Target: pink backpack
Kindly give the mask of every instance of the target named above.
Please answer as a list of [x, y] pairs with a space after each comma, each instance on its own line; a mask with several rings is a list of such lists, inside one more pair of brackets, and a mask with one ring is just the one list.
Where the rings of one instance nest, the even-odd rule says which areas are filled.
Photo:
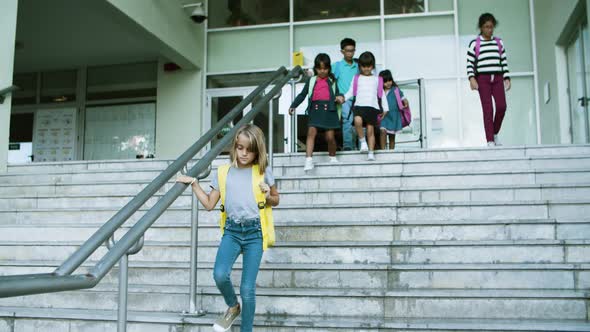
[[[383, 88], [384, 84], [382, 76], [378, 76], [378, 89], [377, 94], [379, 106], [381, 111], [383, 111], [382, 102], [381, 102], [383, 95]], [[356, 74], [353, 79], [353, 97], [357, 97], [358, 87], [358, 82], [360, 75]], [[354, 105], [354, 99], [353, 101], [353, 107]]]
[[399, 111], [401, 116], [402, 124], [402, 128], [407, 126], [411, 123], [412, 119], [411, 111], [409, 107], [404, 107], [400, 93], [400, 90], [397, 86], [394, 90]]

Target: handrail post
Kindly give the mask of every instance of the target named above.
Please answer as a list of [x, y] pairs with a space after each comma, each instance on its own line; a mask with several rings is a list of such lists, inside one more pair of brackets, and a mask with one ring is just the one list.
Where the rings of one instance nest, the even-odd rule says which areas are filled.
[[[298, 146], [297, 142], [298, 138], [298, 116], [296, 110], [291, 118], [291, 153], [298, 153]], [[298, 79], [293, 78], [288, 81], [291, 86], [291, 104], [295, 100], [296, 92], [296, 84], [302, 81], [305, 77], [305, 71], [301, 71]]]
[[117, 332], [126, 332], [127, 318], [127, 309], [128, 287], [128, 255], [126, 254], [121, 257], [119, 264], [119, 291], [118, 309]]
[[[123, 255], [121, 257], [119, 261], [118, 300], [117, 330], [117, 332], [126, 332], [127, 328], [127, 315], [128, 293], [128, 256], [136, 254], [143, 248], [144, 236], [142, 235], [140, 239]], [[115, 244], [114, 233], [107, 242], [107, 247], [110, 249]]]
[[273, 143], [274, 128], [273, 121], [273, 102], [275, 98], [274, 98], [269, 101], [268, 106], [268, 133], [269, 131], [268, 138], [268, 143], [269, 165], [272, 169], [274, 161], [273, 158], [274, 158]]
[[[205, 315], [207, 311], [203, 309], [197, 309], [197, 282], [198, 274], [197, 276], [198, 260], [198, 238], [199, 216], [198, 218], [199, 210], [199, 205], [196, 197], [191, 191], [191, 242], [190, 261], [189, 304], [189, 309], [188, 313], [192, 315], [201, 316]], [[210, 164], [206, 171], [201, 174], [197, 177], [200, 180], [206, 178], [210, 174], [212, 167]]]
[[282, 93], [282, 89], [279, 93], [272, 97], [272, 98], [269, 102], [268, 116], [269, 122], [269, 129], [268, 127], [269, 135], [268, 143], [269, 145], [268, 149], [269, 153], [269, 166], [272, 168], [274, 164], [274, 147], [273, 149], [274, 141], [274, 113], [273, 102], [281, 97]]
[[420, 142], [421, 148], [427, 148], [428, 144], [427, 139], [428, 134], [423, 131], [427, 130], [427, 121], [428, 121], [426, 113], [425, 95], [424, 78], [418, 79], [419, 93], [420, 111], [419, 109], [420, 119]]

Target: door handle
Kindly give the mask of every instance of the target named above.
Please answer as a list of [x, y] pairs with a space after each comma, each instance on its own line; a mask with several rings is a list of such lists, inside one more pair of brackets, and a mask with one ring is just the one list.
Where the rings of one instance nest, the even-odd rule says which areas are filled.
[[577, 101], [580, 102], [580, 106], [584, 107], [588, 106], [588, 102], [590, 101], [590, 98], [584, 97], [580, 97], [582, 98], [578, 98]]

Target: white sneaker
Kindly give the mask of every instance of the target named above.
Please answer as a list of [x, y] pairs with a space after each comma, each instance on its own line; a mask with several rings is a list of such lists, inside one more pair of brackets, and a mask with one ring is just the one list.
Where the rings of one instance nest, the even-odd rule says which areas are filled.
[[496, 143], [492, 141], [488, 142], [487, 141], [487, 145], [488, 147], [492, 147], [496, 146]]
[[368, 146], [366, 140], [365, 141], [361, 141], [360, 144], [360, 151], [361, 153], [368, 152]]
[[339, 163], [339, 161], [336, 156], [330, 156], [329, 158], [329, 162], [333, 164]]
[[367, 160], [370, 161], [375, 161], [374, 151], [373, 153], [373, 151], [369, 151], [368, 154]]
[[313, 159], [311, 157], [307, 157], [305, 161], [304, 171], [311, 171], [314, 167]]
[[500, 140], [499, 139], [498, 135], [494, 135], [494, 142], [495, 146], [502, 146], [502, 144]]

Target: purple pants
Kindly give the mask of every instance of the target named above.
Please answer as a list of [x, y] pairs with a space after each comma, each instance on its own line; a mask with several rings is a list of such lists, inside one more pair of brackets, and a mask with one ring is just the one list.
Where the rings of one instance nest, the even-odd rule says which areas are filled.
[[[476, 77], [479, 88], [478, 89], [483, 112], [483, 118], [486, 137], [487, 142], [494, 142], [494, 135], [498, 134], [501, 128], [501, 126], [507, 107], [504, 87], [503, 76], [502, 74], [480, 74]], [[495, 117], [493, 110], [492, 97], [494, 98], [496, 109]]]

